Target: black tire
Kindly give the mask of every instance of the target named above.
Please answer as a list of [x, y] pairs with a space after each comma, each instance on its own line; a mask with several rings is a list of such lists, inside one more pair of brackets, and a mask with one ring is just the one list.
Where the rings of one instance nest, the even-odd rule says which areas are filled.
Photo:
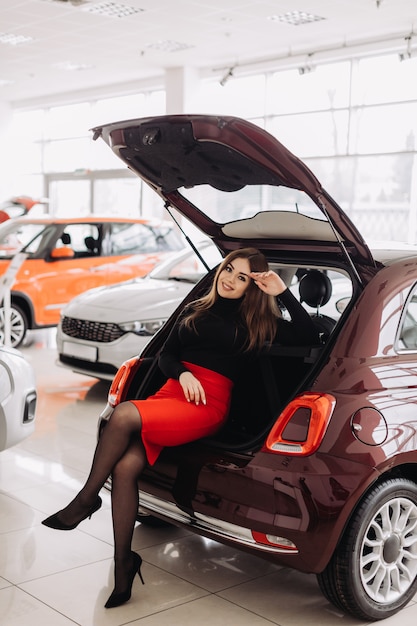
[[343, 612], [345, 612], [346, 608], [340, 600], [334, 585], [335, 580], [331, 564], [329, 564], [327, 568], [321, 573], [317, 575], [317, 579], [320, 589], [322, 593], [328, 601]]
[[[12, 303], [10, 309], [10, 345], [15, 348], [20, 346], [25, 338], [28, 327], [28, 322], [25, 312], [16, 304]], [[5, 342], [5, 311], [4, 307], [0, 307], [0, 341], [3, 345]]]
[[319, 586], [326, 598], [337, 607], [359, 619], [373, 621], [387, 618], [401, 610], [413, 598], [417, 588], [417, 485], [410, 480], [397, 478], [387, 480], [373, 488], [361, 502], [348, 526], [340, 543], [325, 571], [317, 575]]

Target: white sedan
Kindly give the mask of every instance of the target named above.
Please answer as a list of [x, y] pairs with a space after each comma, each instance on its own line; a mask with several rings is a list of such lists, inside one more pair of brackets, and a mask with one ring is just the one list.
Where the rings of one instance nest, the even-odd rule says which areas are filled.
[[[64, 307], [57, 331], [58, 364], [79, 373], [105, 380], [112, 380], [117, 370], [124, 361], [140, 353], [146, 344], [165, 322], [193, 287], [208, 270], [193, 250], [187, 249], [169, 257], [161, 263], [145, 277], [101, 288], [91, 289], [73, 299]], [[197, 246], [209, 269], [220, 263], [221, 256], [216, 247], [208, 240]]]
[[33, 368], [20, 351], [13, 348], [8, 348], [0, 345], [0, 452], [15, 445], [33, 433], [35, 425], [35, 415], [37, 395]]

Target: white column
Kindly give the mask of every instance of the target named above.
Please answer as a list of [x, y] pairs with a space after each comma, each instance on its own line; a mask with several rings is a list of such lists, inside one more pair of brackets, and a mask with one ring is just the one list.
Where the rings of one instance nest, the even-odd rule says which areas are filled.
[[188, 67], [175, 67], [173, 68], [166, 68], [165, 73], [166, 103], [166, 113], [170, 115], [186, 113], [194, 113], [193, 106], [194, 98], [198, 92], [199, 84], [199, 78], [197, 69]]
[[[195, 68], [183, 67], [178, 67], [174, 68], [166, 68], [165, 73], [166, 103], [166, 115], [187, 114], [191, 114], [196, 112], [193, 107], [194, 98], [198, 94], [199, 82], [198, 72]], [[180, 214], [176, 213], [176, 217], [188, 236], [193, 240], [197, 236], [201, 240], [201, 232], [199, 231], [186, 220], [184, 222]]]

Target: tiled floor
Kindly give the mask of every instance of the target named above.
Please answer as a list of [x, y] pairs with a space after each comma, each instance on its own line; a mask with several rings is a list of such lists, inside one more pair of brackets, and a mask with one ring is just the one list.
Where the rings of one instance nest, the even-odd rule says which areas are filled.
[[[273, 624], [283, 626], [324, 626], [366, 624], [341, 613], [329, 604], [320, 593], [315, 577], [294, 572], [175, 528], [151, 529], [138, 524], [134, 534], [134, 548], [142, 554], [145, 586], [136, 578], [130, 603], [108, 611], [102, 607], [112, 589], [112, 538], [109, 494], [104, 491], [102, 509], [72, 532], [62, 533], [48, 529], [39, 523], [44, 517], [65, 505], [79, 488], [88, 470], [95, 443], [97, 418], [106, 401], [107, 384], [57, 368], [53, 331], [33, 335], [33, 343], [22, 350], [35, 367], [39, 394], [36, 433], [23, 443], [0, 454], [0, 624], [6, 626], [118, 626], [124, 624], [147, 626], [264, 626]], [[400, 613], [382, 622], [386, 626], [414, 626], [417, 621], [417, 602], [414, 601]]]

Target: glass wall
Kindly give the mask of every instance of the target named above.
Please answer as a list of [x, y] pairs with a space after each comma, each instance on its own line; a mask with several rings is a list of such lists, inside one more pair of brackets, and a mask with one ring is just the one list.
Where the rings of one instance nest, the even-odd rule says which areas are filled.
[[[400, 62], [397, 53], [321, 64], [303, 73], [296, 69], [271, 70], [244, 75], [237, 70], [223, 86], [218, 78], [201, 80], [197, 94], [193, 95], [194, 112], [240, 116], [249, 119], [268, 130], [309, 165], [327, 190], [341, 205], [367, 239], [404, 240], [414, 244], [417, 239], [417, 145], [417, 58]], [[102, 141], [93, 142], [89, 130], [93, 126], [116, 120], [165, 113], [165, 94], [163, 89], [130, 95], [28, 112], [17, 112], [14, 117], [15, 152], [10, 157], [16, 159], [16, 180], [12, 181], [16, 194], [50, 196], [49, 211], [53, 213], [80, 212], [113, 213], [131, 215], [164, 215], [161, 203], [157, 196], [128, 171]]]
[[115, 98], [108, 98], [63, 106], [52, 107], [34, 111], [14, 112], [11, 134], [13, 138], [9, 156], [13, 163], [13, 179], [10, 183], [11, 195], [26, 195], [35, 198], [47, 198], [48, 202], [33, 208], [32, 213], [46, 212], [57, 216], [94, 214], [133, 217], [163, 217], [162, 203], [155, 195], [146, 193], [139, 178], [131, 173], [102, 141], [93, 141], [91, 128], [106, 122], [155, 114], [163, 114], [165, 110], [165, 93], [160, 90]]
[[223, 87], [213, 80], [204, 82], [200, 91], [200, 112], [223, 112], [249, 118], [265, 128], [308, 164], [327, 190], [339, 203], [368, 240], [381, 239], [417, 242], [416, 218], [417, 212], [417, 79], [417, 58], [400, 62], [397, 54], [392, 54], [320, 65], [305, 73], [295, 69], [265, 73], [261, 76], [232, 77]]

